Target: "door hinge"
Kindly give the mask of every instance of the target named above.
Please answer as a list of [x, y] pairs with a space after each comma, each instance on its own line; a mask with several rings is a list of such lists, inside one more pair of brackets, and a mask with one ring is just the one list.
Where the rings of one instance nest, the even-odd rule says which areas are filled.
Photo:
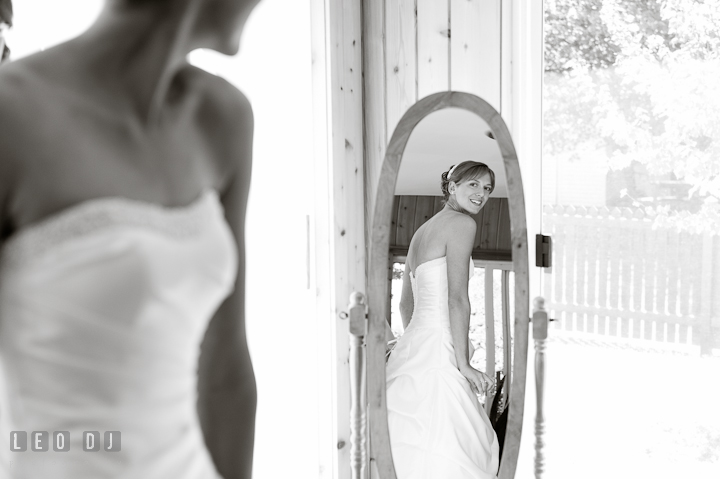
[[551, 236], [547, 236], [540, 234], [536, 234], [536, 266], [546, 268], [552, 267], [552, 240]]

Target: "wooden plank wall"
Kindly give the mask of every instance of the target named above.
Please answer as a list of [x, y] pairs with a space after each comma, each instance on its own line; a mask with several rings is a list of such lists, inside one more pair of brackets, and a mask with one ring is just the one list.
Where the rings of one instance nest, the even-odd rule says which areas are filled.
[[[487, 204], [474, 218], [478, 226], [473, 251], [473, 258], [479, 260], [512, 261], [512, 249], [510, 235], [510, 223], [508, 202], [507, 198], [490, 198]], [[442, 209], [442, 196], [424, 196], [396, 195], [392, 218], [392, 228], [390, 240], [390, 254], [405, 256], [412, 237], [420, 226]]]
[[313, 240], [314, 286], [316, 290], [316, 318], [318, 330], [325, 333], [318, 343], [318, 362], [320, 370], [320, 439], [318, 477], [322, 479], [350, 479], [350, 410], [349, 337], [348, 320], [340, 313], [347, 312], [350, 293], [355, 291], [365, 293], [366, 281], [364, 203], [364, 154], [362, 54], [362, 14], [361, 1], [311, 0], [314, 145], [315, 159], [315, 213], [313, 217]]
[[386, 147], [400, 118], [416, 102], [427, 95], [447, 90], [462, 91], [478, 95], [502, 113], [501, 96], [501, 0], [381, 0], [364, 3], [364, 41], [366, 176], [367, 215], [372, 216], [377, 182]]

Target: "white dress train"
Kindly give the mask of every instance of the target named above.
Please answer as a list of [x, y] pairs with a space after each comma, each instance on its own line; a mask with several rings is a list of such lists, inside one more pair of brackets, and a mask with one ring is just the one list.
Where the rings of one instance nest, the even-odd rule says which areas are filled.
[[450, 331], [446, 257], [441, 257], [419, 265], [416, 269], [416, 276], [410, 273], [414, 302], [413, 316], [409, 325], [391, 353], [386, 367], [388, 420], [392, 455], [398, 479], [488, 479], [496, 477], [499, 461], [499, 445], [496, 435], [488, 418], [467, 380], [458, 370]]

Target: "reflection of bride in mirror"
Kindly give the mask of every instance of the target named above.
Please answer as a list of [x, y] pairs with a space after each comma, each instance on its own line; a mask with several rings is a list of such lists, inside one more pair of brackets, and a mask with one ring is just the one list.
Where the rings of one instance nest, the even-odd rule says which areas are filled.
[[477, 395], [493, 391], [493, 379], [470, 366], [471, 352], [468, 337], [470, 313], [468, 282], [474, 268], [471, 257], [477, 226], [472, 216], [482, 209], [495, 185], [495, 175], [486, 164], [466, 160], [442, 174], [442, 189], [445, 200], [444, 208], [420, 227], [413, 236], [409, 248], [403, 278], [400, 312], [405, 330], [389, 357], [386, 372], [388, 421], [393, 459], [399, 479], [444, 478], [495, 478], [498, 469], [499, 447], [496, 435]]

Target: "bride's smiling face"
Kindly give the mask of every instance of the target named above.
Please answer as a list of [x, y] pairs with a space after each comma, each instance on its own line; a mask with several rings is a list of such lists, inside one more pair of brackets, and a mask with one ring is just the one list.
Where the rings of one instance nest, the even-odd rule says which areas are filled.
[[473, 178], [460, 183], [451, 182], [449, 190], [451, 194], [455, 199], [458, 205], [463, 209], [473, 215], [478, 213], [485, 205], [493, 188], [490, 176], [486, 174], [478, 178]]

